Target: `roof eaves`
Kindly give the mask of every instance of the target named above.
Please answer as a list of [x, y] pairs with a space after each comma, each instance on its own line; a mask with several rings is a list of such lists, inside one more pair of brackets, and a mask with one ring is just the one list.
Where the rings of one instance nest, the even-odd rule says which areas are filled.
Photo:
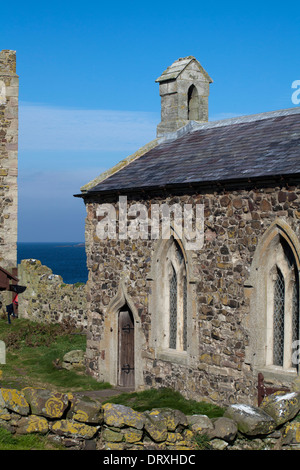
[[169, 192], [176, 191], [192, 191], [207, 188], [205, 189], [215, 190], [216, 188], [231, 189], [235, 189], [240, 188], [240, 185], [253, 187], [253, 185], [278, 184], [278, 182], [287, 182], [290, 184], [295, 183], [299, 184], [300, 180], [300, 175], [296, 173], [291, 174], [277, 174], [250, 176], [214, 179], [201, 181], [165, 184], [161, 184], [145, 186], [138, 186], [129, 188], [109, 189], [98, 191], [89, 191], [85, 194], [77, 196], [84, 197], [92, 197], [98, 194], [106, 195], [107, 196], [137, 193], [149, 194], [154, 192], [161, 191]]

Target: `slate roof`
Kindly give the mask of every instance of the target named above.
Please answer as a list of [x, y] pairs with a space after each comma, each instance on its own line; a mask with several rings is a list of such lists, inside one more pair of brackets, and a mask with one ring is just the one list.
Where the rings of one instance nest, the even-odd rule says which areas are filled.
[[211, 84], [213, 80], [211, 78], [203, 68], [199, 62], [193, 56], [189, 56], [187, 57], [178, 59], [169, 66], [155, 81], [161, 83], [163, 82], [177, 79], [178, 77], [191, 62], [194, 61], [207, 79]]
[[160, 188], [165, 188], [184, 185], [202, 184], [268, 177], [300, 174], [300, 107], [291, 109], [202, 124], [193, 122], [176, 132], [161, 139], [156, 146], [121, 169], [87, 191], [86, 194]]

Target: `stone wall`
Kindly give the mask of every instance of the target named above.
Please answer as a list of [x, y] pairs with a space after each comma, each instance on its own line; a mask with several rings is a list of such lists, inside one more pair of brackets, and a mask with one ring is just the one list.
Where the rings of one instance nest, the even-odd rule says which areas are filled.
[[35, 388], [27, 387], [20, 391], [13, 389], [0, 388], [0, 426], [17, 435], [35, 433], [47, 435], [50, 440], [71, 449], [92, 450], [140, 450], [187, 451], [203, 449], [220, 450], [263, 450], [280, 449], [287, 450], [300, 448], [300, 421], [298, 416], [300, 408], [300, 394], [296, 392], [289, 393], [279, 392], [266, 398], [260, 408], [245, 404], [231, 405], [225, 411], [223, 417], [210, 419], [205, 415], [186, 416], [181, 411], [162, 408], [139, 413], [127, 406], [109, 403], [103, 404], [97, 399], [82, 394], [63, 393]]
[[18, 146], [18, 99], [19, 81], [16, 71], [16, 51], [4, 50], [0, 52], [0, 265], [5, 269], [16, 267], [17, 263], [17, 210], [18, 206], [17, 197]]
[[254, 350], [249, 347], [251, 329], [250, 300], [252, 287], [246, 288], [255, 251], [263, 235], [275, 220], [280, 220], [286, 223], [300, 241], [300, 187], [273, 184], [253, 186], [249, 183], [248, 189], [236, 188], [213, 190], [174, 195], [159, 194], [128, 196], [128, 207], [135, 203], [145, 204], [150, 214], [150, 205], [165, 202], [170, 206], [177, 202], [188, 204], [204, 204], [204, 217], [205, 239], [203, 249], [189, 252], [190, 291], [193, 305], [188, 313], [191, 319], [190, 338], [197, 338], [197, 346], [191, 354], [188, 349], [188, 363], [163, 359], [154, 340], [155, 309], [152, 302], [156, 283], [162, 282], [160, 278], [153, 276], [153, 265], [160, 262], [155, 258], [159, 241], [149, 239], [112, 239], [100, 240], [97, 236], [97, 225], [100, 220], [97, 215], [99, 204], [106, 202], [115, 204], [118, 213], [118, 203], [114, 199], [101, 195], [101, 200], [95, 196], [87, 198], [86, 244], [89, 279], [87, 294], [89, 315], [87, 337], [88, 370], [94, 377], [114, 383], [113, 379], [107, 376], [113, 369], [117, 354], [115, 347], [116, 328], [112, 325], [108, 328], [109, 320], [126, 301], [134, 312], [138, 330], [136, 336], [138, 353], [136, 376], [142, 377], [136, 385], [149, 387], [164, 386], [180, 390], [186, 397], [196, 399], [202, 398], [219, 403], [229, 403], [244, 400], [250, 404], [255, 402], [257, 395], [257, 370], [253, 369]]
[[34, 321], [49, 323], [59, 323], [65, 320], [71, 321], [79, 328], [86, 329], [87, 323], [86, 284], [74, 284], [65, 284], [61, 276], [53, 274], [52, 270], [46, 266], [43, 266], [39, 260], [31, 259], [26, 260], [22, 260], [18, 268], [19, 285], [27, 286], [25, 292], [19, 295], [19, 316]]

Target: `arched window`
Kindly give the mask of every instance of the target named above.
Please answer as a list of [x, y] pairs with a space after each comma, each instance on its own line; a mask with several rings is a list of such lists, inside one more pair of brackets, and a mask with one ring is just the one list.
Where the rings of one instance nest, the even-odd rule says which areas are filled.
[[188, 91], [188, 120], [200, 120], [199, 103], [199, 97], [198, 92], [195, 86], [191, 85]]
[[277, 269], [276, 277], [274, 285], [274, 294], [273, 317], [273, 361], [274, 365], [283, 366], [284, 346], [284, 331], [285, 309], [285, 283], [284, 278], [280, 270], [281, 269]]
[[177, 303], [178, 299], [177, 292], [177, 276], [175, 270], [173, 266], [171, 266], [171, 277], [169, 281], [169, 347], [172, 349], [176, 349], [177, 341]]
[[193, 360], [195, 352], [197, 348], [197, 335], [191, 335], [191, 331], [196, 331], [198, 324], [193, 325], [196, 319], [194, 312], [195, 305], [193, 302], [191, 293], [194, 285], [188, 276], [188, 256], [184, 250], [182, 242], [172, 236], [167, 240], [159, 240], [157, 250], [153, 258], [153, 263], [150, 278], [154, 281], [149, 301], [149, 307], [151, 314], [151, 342], [152, 346], [156, 352], [156, 357], [165, 360], [182, 364], [186, 364]]
[[299, 371], [298, 362], [299, 354], [293, 354], [299, 351], [299, 278], [299, 243], [295, 235], [286, 223], [280, 221], [273, 224], [265, 234], [257, 249], [251, 270], [253, 283], [249, 283], [254, 289], [251, 295], [251, 325], [250, 338], [253, 366], [260, 372], [264, 370], [264, 374], [279, 374], [286, 373], [288, 377]]
[[[270, 267], [267, 283], [269, 285], [268, 294], [267, 321], [268, 325], [272, 326], [272, 337], [269, 338], [270, 342], [267, 346], [267, 364], [277, 366], [287, 370], [288, 369], [297, 367], [297, 364], [293, 363], [293, 342], [299, 339], [299, 285], [295, 258], [290, 246], [282, 236], [279, 236], [277, 243], [269, 253], [270, 258], [268, 264]], [[273, 345], [271, 351], [271, 344]]]
[[167, 261], [169, 272], [168, 288], [169, 302], [169, 309], [168, 313], [169, 321], [169, 348], [172, 349], [184, 351], [187, 349], [187, 289], [186, 268], [183, 254], [177, 242], [173, 239], [167, 254]]
[[[299, 281], [298, 274], [295, 269], [295, 279], [293, 285], [293, 292], [292, 297], [293, 295], [292, 303], [293, 301], [292, 310], [292, 327], [293, 335], [292, 339], [293, 343], [300, 340], [299, 335], [299, 317], [300, 313], [299, 308]], [[293, 349], [296, 349], [295, 345]]]

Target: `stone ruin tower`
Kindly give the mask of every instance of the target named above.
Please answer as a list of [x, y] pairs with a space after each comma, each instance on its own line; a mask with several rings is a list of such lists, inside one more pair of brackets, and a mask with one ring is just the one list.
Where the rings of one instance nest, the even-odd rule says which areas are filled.
[[19, 79], [16, 73], [16, 52], [9, 50], [2, 50], [0, 53], [0, 266], [10, 272], [17, 267], [17, 216], [18, 204], [17, 183], [18, 161], [18, 101]]
[[172, 132], [184, 126], [190, 121], [208, 122], [208, 107], [209, 85], [213, 81], [197, 60], [192, 55], [184, 58], [180, 58], [165, 70], [160, 77], [155, 80], [159, 83], [159, 91], [161, 98], [161, 121], [157, 127], [157, 138], [169, 132]]

